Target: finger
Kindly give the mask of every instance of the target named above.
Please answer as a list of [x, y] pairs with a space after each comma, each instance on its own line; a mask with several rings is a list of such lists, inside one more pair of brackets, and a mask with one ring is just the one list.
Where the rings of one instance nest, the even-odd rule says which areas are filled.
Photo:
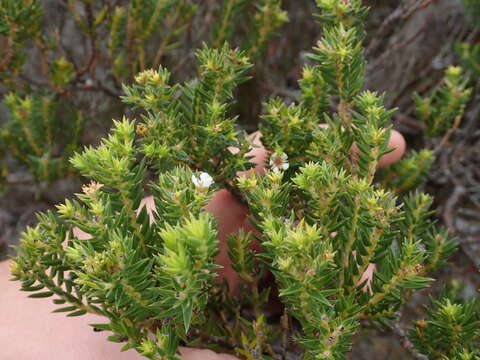
[[385, 167], [391, 165], [396, 162], [400, 160], [403, 156], [406, 150], [406, 143], [405, 139], [402, 134], [395, 130], [392, 130], [391, 135], [388, 146], [390, 148], [395, 149], [381, 158], [379, 163], [379, 167]]
[[[240, 202], [227, 190], [221, 190], [214, 193], [212, 200], [204, 208], [217, 218], [218, 224], [217, 228], [218, 232], [219, 246], [219, 251], [215, 259], [216, 263], [223, 267], [217, 270], [219, 280], [226, 279], [233, 294], [237, 292], [240, 279], [236, 271], [232, 268], [228, 253], [227, 239], [230, 234], [237, 232], [247, 216], [248, 212], [248, 208]], [[155, 211], [155, 205], [153, 196], [149, 196], [142, 200], [137, 213], [145, 206], [150, 219], [150, 223], [154, 222], [153, 214]], [[74, 228], [74, 235], [78, 238], [91, 238], [91, 236], [83, 232], [78, 228]]]
[[[389, 153], [383, 156], [378, 163], [378, 167], [381, 168], [391, 165], [396, 162], [400, 160], [403, 156], [405, 152], [406, 148], [406, 143], [404, 138], [397, 130], [392, 130], [388, 145], [388, 148], [394, 150]], [[352, 150], [354, 154], [360, 152], [356, 144], [352, 144]]]
[[210, 350], [198, 349], [181, 347], [180, 351], [183, 360], [238, 360], [237, 358], [231, 355], [225, 354], [218, 354]]
[[[379, 165], [380, 168], [388, 166], [400, 160], [404, 155], [406, 148], [406, 142], [402, 134], [395, 130], [392, 130], [389, 142], [388, 147], [394, 150], [380, 158]], [[247, 154], [253, 157], [251, 161], [256, 164], [254, 171], [262, 176], [264, 173], [269, 153], [264, 147], [255, 147]], [[254, 145], [261, 146], [261, 132], [257, 132], [251, 135], [254, 136]], [[357, 152], [359, 151], [358, 147], [354, 144], [352, 147], [352, 152]], [[327, 124], [321, 124], [322, 127], [327, 127]], [[247, 172], [243, 172], [239, 174], [244, 174]]]
[[[262, 134], [258, 131], [250, 135], [253, 146], [250, 152], [245, 155], [252, 156], [251, 162], [255, 164], [255, 166], [253, 169], [256, 173], [260, 175], [264, 175], [265, 171], [265, 166], [269, 153], [263, 146], [261, 140]], [[238, 176], [247, 175], [249, 171], [242, 171], [237, 173]], [[234, 149], [230, 151], [236, 151]]]
[[218, 229], [219, 251], [215, 259], [216, 263], [223, 267], [217, 270], [220, 279], [226, 279], [232, 293], [236, 293], [240, 282], [240, 278], [236, 271], [232, 268], [228, 253], [227, 237], [231, 234], [237, 232], [247, 216], [248, 212], [248, 208], [238, 200], [228, 190], [220, 190], [215, 193], [213, 198], [205, 208], [209, 212], [217, 218], [218, 224], [217, 229]]
[[[11, 261], [0, 262], [0, 340], [1, 354], [0, 359], [28, 359], [43, 360], [60, 359], [117, 360], [143, 360], [133, 349], [121, 353], [122, 344], [110, 342], [106, 339], [111, 333], [106, 331], [97, 333], [88, 324], [105, 322], [105, 318], [99, 315], [87, 314], [76, 317], [66, 317], [64, 313], [51, 313], [59, 307], [53, 303], [50, 298], [33, 299], [27, 297], [28, 293], [20, 292], [20, 282], [9, 282]], [[21, 337], [22, 341], [17, 340]]]

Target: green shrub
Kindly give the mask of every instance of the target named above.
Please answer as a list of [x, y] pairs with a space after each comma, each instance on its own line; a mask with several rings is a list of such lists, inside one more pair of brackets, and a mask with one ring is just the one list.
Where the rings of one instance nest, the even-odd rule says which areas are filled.
[[[303, 359], [345, 359], [351, 347], [351, 337], [366, 323], [390, 327], [414, 291], [428, 287], [433, 280], [429, 274], [443, 265], [456, 246], [430, 217], [431, 197], [418, 192], [399, 196], [374, 181], [380, 158], [392, 150], [387, 147], [391, 132], [390, 119], [394, 111], [384, 108], [382, 95], [362, 90], [365, 68], [363, 49], [365, 8], [360, 1], [317, 0], [324, 34], [311, 54], [312, 65], [306, 66], [300, 83], [302, 94], [298, 103], [288, 104], [277, 98], [266, 103], [262, 126], [263, 144], [271, 153], [265, 176], [254, 174], [248, 153], [252, 146], [250, 138], [236, 127], [231, 112], [234, 88], [246, 79], [251, 51], [231, 50], [227, 45], [215, 49], [206, 46], [197, 52], [197, 79], [172, 85], [167, 68], [143, 71], [135, 77], [135, 83], [125, 87], [123, 101], [141, 111], [140, 120], [116, 121], [110, 134], [98, 147], [90, 147], [72, 157], [71, 165], [92, 182], [74, 199], [57, 206], [57, 211], [39, 215], [39, 224], [25, 231], [12, 268], [13, 278], [22, 282], [22, 290], [33, 292], [31, 297], [54, 297], [60, 311], [74, 317], [88, 312], [105, 316], [106, 322], [93, 327], [114, 332], [109, 340], [125, 343], [124, 349], [133, 348], [149, 359], [176, 359], [178, 345], [213, 347], [232, 352], [246, 359], [271, 358], [275, 353], [272, 346], [292, 334], [305, 351]], [[214, 282], [218, 247], [216, 219], [204, 209], [215, 190], [225, 187], [249, 208], [257, 233], [234, 233], [227, 242], [233, 267], [245, 282], [244, 313], [224, 285]], [[269, 293], [276, 288], [285, 307], [281, 328], [267, 321]], [[140, 201], [151, 193], [156, 207], [152, 220]], [[396, 189], [411, 189], [421, 181], [405, 177]], [[275, 285], [259, 286], [267, 269], [275, 276]], [[256, 254], [248, 246], [254, 237], [261, 243], [262, 253]], [[429, 105], [436, 111], [444, 105], [433, 98]], [[215, 33], [222, 43], [226, 36], [220, 25]], [[409, 161], [426, 161], [421, 152]], [[354, 142], [359, 150], [353, 158], [350, 152]], [[461, 114], [461, 106], [446, 121]], [[80, 238], [78, 228], [89, 235]], [[364, 277], [369, 269], [373, 271], [373, 277]], [[452, 92], [443, 91], [449, 102]], [[260, 41], [266, 33], [258, 31]], [[434, 328], [425, 327], [434, 336]]]
[[409, 331], [409, 338], [417, 350], [422, 354], [433, 360], [449, 359], [462, 360], [478, 360], [480, 357], [480, 349], [479, 334], [480, 328], [479, 305], [477, 300], [461, 301], [453, 299], [446, 295], [439, 301], [431, 300], [431, 304], [427, 310], [427, 317], [416, 321], [413, 328]]
[[[9, 116], [0, 133], [3, 156], [11, 155], [32, 172], [38, 182], [48, 183], [71, 174], [72, 169], [67, 160], [81, 142], [84, 129], [97, 122], [105, 110], [91, 99], [85, 93], [116, 100], [123, 94], [122, 84], [129, 84], [137, 73], [150, 68], [158, 68], [162, 63], [181, 64], [177, 70], [184, 78], [193, 75], [185, 61], [189, 56], [191, 46], [181, 46], [186, 42], [187, 30], [191, 27], [200, 28], [193, 44], [196, 49], [204, 41], [220, 48], [227, 41], [237, 42], [250, 58], [260, 62], [267, 42], [279, 27], [288, 20], [279, 0], [223, 0], [208, 6], [209, 13], [205, 15], [194, 0], [132, 0], [115, 2], [109, 1], [68, 0], [57, 5], [62, 19], [58, 24], [48, 18], [55, 15], [53, 6], [39, 0], [0, 0], [0, 35], [5, 39], [4, 58], [0, 63], [0, 80], [7, 94], [4, 100]], [[65, 23], [74, 22], [75, 36], [65, 31]], [[83, 47], [85, 53], [79, 58], [75, 53], [74, 46]], [[31, 102], [34, 106], [25, 113], [24, 107]], [[48, 139], [46, 144], [40, 144], [38, 139]]]

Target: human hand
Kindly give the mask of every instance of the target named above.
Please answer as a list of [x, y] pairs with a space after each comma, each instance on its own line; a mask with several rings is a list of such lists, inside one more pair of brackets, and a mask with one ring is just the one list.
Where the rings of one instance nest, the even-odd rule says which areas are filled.
[[[62, 313], [51, 314], [58, 306], [53, 304], [50, 298], [38, 299], [28, 298], [26, 294], [19, 291], [20, 286], [18, 282], [7, 281], [10, 277], [9, 267], [11, 261], [0, 262], [0, 359], [5, 360], [130, 360], [139, 360], [146, 359], [132, 349], [125, 352], [120, 351], [123, 344], [108, 342], [106, 338], [110, 333], [104, 332], [96, 333], [88, 324], [105, 322], [103, 317], [91, 314], [76, 317], [68, 318]], [[179, 348], [183, 360], [236, 360], [234, 356], [223, 354], [217, 354], [210, 350], [206, 350], [187, 348]]]
[[[67, 318], [62, 314], [50, 314], [57, 307], [48, 299], [30, 299], [19, 291], [20, 284], [6, 281], [10, 277], [8, 269], [9, 262], [2, 262], [0, 266], [0, 347], [2, 351], [2, 359], [31, 360], [29, 359], [50, 360], [62, 359], [77, 360], [128, 360], [143, 359], [133, 349], [120, 353], [121, 344], [106, 341], [107, 334], [93, 332], [87, 324], [105, 321], [102, 317], [90, 314], [79, 317]], [[238, 287], [240, 280], [230, 264], [226, 242], [228, 235], [242, 228], [246, 231], [254, 230], [248, 220], [248, 208], [226, 190], [219, 190], [205, 209], [217, 217], [219, 229], [220, 251], [216, 260], [224, 268], [219, 271], [221, 278], [226, 278], [234, 292]], [[232, 360], [237, 359], [231, 355], [217, 354], [209, 350], [180, 348], [184, 360]], [[405, 141], [398, 132], [393, 132], [389, 145], [396, 149], [381, 159], [380, 166], [389, 165], [401, 158], [405, 150]], [[253, 161], [256, 165], [255, 171], [262, 174], [269, 154], [263, 147], [252, 149]], [[144, 204], [153, 208], [153, 198], [146, 198]], [[257, 134], [254, 141], [260, 145], [260, 138]]]
[[[227, 239], [230, 234], [235, 233], [242, 229], [247, 233], [254, 230], [248, 219], [249, 213], [248, 208], [237, 199], [228, 190], [220, 190], [214, 194], [212, 201], [206, 206], [206, 210], [215, 215], [218, 221], [218, 236], [220, 241], [219, 252], [215, 261], [223, 267], [218, 271], [221, 279], [226, 279], [232, 292], [237, 293], [241, 281], [238, 275], [232, 268], [228, 254]], [[400, 160], [405, 152], [406, 146], [405, 140], [401, 134], [393, 129], [388, 147], [395, 149], [383, 157], [379, 163], [379, 167], [386, 167]], [[256, 164], [254, 171], [259, 174], [263, 175], [269, 154], [267, 150], [261, 146], [261, 134], [257, 132], [253, 135], [254, 139], [253, 143], [258, 147], [254, 148], [248, 155], [253, 156], [251, 161]], [[368, 285], [375, 267], [370, 265], [361, 279], [361, 283], [366, 279]], [[258, 244], [252, 242], [252, 248], [258, 249]], [[352, 148], [352, 152], [358, 151], [355, 145]], [[151, 207], [153, 202], [152, 197], [149, 200]]]

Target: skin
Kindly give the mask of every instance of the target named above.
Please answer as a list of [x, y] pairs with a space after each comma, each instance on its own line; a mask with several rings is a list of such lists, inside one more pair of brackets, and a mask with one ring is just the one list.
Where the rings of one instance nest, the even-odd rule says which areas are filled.
[[[41, 360], [85, 360], [139, 360], [144, 358], [138, 355], [135, 350], [120, 352], [122, 345], [106, 341], [106, 337], [111, 334], [104, 332], [95, 333], [88, 324], [106, 322], [102, 317], [90, 314], [78, 317], [68, 318], [62, 313], [50, 313], [59, 306], [53, 304], [51, 299], [27, 299], [27, 294], [19, 291], [21, 283], [8, 281], [10, 277], [9, 267], [10, 261], [0, 262], [0, 346], [2, 359], [28, 360], [32, 359]], [[248, 209], [226, 190], [219, 190], [205, 209], [218, 217], [220, 250], [216, 260], [224, 268], [219, 271], [220, 278], [226, 278], [233, 293], [237, 291], [240, 280], [231, 266], [228, 258], [226, 240], [227, 236], [243, 227], [247, 232], [253, 230], [248, 220]], [[401, 134], [393, 131], [389, 146], [396, 149], [381, 159], [379, 167], [387, 166], [399, 160], [405, 152], [405, 140]], [[236, 360], [233, 356], [225, 354], [217, 354], [209, 350], [181, 348], [183, 360]], [[257, 164], [255, 171], [263, 175], [268, 153], [263, 147], [252, 149], [253, 161]], [[148, 198], [143, 202], [152, 208], [153, 200]], [[255, 142], [260, 145], [260, 134], [255, 134]]]

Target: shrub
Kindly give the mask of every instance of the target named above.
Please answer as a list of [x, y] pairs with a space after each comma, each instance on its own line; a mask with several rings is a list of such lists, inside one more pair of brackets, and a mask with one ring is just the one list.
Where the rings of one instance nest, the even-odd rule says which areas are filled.
[[[141, 120], [117, 120], [109, 136], [96, 148], [90, 147], [72, 157], [71, 165], [92, 182], [73, 200], [67, 200], [54, 211], [39, 215], [39, 224], [25, 231], [12, 268], [14, 279], [22, 281], [22, 290], [33, 292], [31, 298], [56, 296], [55, 303], [65, 305], [57, 310], [74, 317], [89, 312], [105, 316], [106, 324], [92, 324], [96, 329], [113, 331], [110, 340], [125, 343], [124, 349], [133, 348], [149, 359], [175, 359], [179, 344], [210, 346], [233, 352], [247, 359], [267, 358], [289, 350], [290, 334], [305, 349], [304, 359], [344, 359], [351, 346], [351, 338], [365, 322], [390, 327], [414, 291], [429, 287], [431, 272], [443, 265], [456, 246], [430, 217], [431, 197], [418, 191], [399, 196], [374, 181], [380, 158], [392, 150], [387, 147], [391, 131], [389, 122], [393, 112], [382, 105], [383, 96], [362, 89], [365, 69], [362, 42], [365, 35], [363, 24], [366, 11], [359, 0], [345, 1], [317, 0], [324, 31], [301, 78], [301, 101], [290, 104], [275, 98], [265, 104], [262, 127], [262, 143], [271, 153], [265, 176], [254, 174], [248, 153], [253, 145], [251, 139], [236, 127], [231, 111], [234, 87], [245, 80], [250, 65], [247, 53], [224, 46], [216, 49], [206, 46], [197, 52], [198, 78], [182, 84], [171, 84], [167, 69], [146, 70], [135, 76], [135, 84], [125, 87], [123, 101], [142, 111]], [[243, 311], [231, 297], [225, 284], [214, 283], [218, 247], [216, 219], [203, 209], [218, 188], [227, 188], [250, 209], [256, 233], [233, 233], [228, 242], [231, 262], [244, 283]], [[267, 321], [270, 294], [276, 287], [285, 308], [280, 327]], [[151, 193], [156, 207], [150, 217], [141, 200]], [[262, 278], [270, 270], [276, 283], [261, 287]], [[249, 248], [254, 237], [263, 247], [259, 255]], [[434, 94], [429, 104], [435, 111], [443, 109]], [[395, 184], [396, 189], [412, 189], [406, 177], [407, 186]], [[450, 91], [439, 92], [450, 101]], [[350, 155], [354, 143], [358, 149], [355, 156]], [[424, 328], [434, 337], [434, 327]]]
[[408, 333], [409, 338], [416, 350], [430, 359], [448, 359], [475, 360], [479, 359], [480, 347], [478, 333], [480, 329], [479, 307], [478, 300], [472, 299], [466, 301], [460, 298], [455, 293], [456, 288], [446, 288], [441, 295], [441, 300], [430, 299], [430, 305], [426, 308], [427, 312], [426, 317], [415, 321], [413, 326]]
[[[0, 63], [2, 90], [8, 93], [4, 100], [10, 118], [0, 130], [0, 152], [5, 156], [12, 156], [32, 172], [36, 180], [47, 184], [72, 174], [73, 169], [67, 161], [81, 142], [85, 128], [99, 120], [110, 97], [115, 101], [123, 94], [122, 83], [129, 84], [137, 73], [164, 63], [176, 64], [181, 78], [193, 74], [187, 63], [191, 45], [185, 46], [189, 27], [197, 28], [192, 44], [196, 49], [203, 41], [220, 48], [227, 41], [237, 42], [250, 58], [261, 62], [264, 48], [272, 35], [287, 19], [287, 14], [281, 8], [281, 0], [223, 0], [203, 8], [209, 9], [205, 14], [193, 0], [147, 0], [107, 1], [68, 0], [54, 5], [38, 0], [0, 0], [0, 34], [5, 40], [5, 57]], [[105, 98], [100, 105], [93, 101], [92, 96]], [[9, 168], [3, 163], [3, 183]], [[76, 47], [83, 47], [86, 54], [77, 54]], [[73, 34], [67, 30], [70, 25], [77, 31]], [[56, 15], [62, 17], [62, 21], [55, 22]], [[180, 57], [184, 62], [178, 66]]]

